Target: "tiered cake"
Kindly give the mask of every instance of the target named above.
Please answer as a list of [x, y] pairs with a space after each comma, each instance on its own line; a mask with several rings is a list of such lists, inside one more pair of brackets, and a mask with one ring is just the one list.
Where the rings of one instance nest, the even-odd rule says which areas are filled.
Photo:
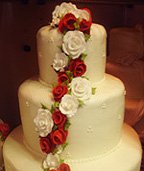
[[141, 153], [141, 146], [137, 135], [133, 129], [128, 126], [123, 124], [124, 110], [124, 100], [125, 90], [121, 81], [113, 76], [105, 74], [106, 46], [106, 33], [104, 28], [100, 25], [96, 24], [92, 24], [91, 15], [89, 9], [79, 9], [74, 5], [70, 3], [63, 3], [56, 7], [53, 13], [53, 19], [51, 25], [43, 27], [38, 31], [37, 38], [38, 55], [40, 76], [29, 79], [22, 84], [19, 89], [19, 100], [22, 125], [17, 128], [10, 134], [5, 143], [4, 148], [4, 158], [6, 171], [71, 171], [85, 171], [89, 170], [94, 171], [140, 171]]

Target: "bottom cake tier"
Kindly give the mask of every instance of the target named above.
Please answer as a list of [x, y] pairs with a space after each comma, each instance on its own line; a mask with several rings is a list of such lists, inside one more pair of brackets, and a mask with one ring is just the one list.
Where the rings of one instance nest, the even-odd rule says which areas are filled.
[[[132, 128], [125, 124], [124, 123], [122, 139], [119, 144], [110, 151], [109, 152], [94, 158], [91, 158], [79, 161], [65, 161], [70, 164], [71, 168], [71, 171], [89, 171], [87, 170], [94, 171], [140, 171], [140, 168], [142, 152], [141, 145], [138, 137], [136, 133]], [[19, 126], [9, 135], [5, 142], [3, 150], [5, 167], [6, 171], [42, 171], [42, 159], [37, 156], [36, 156], [26, 148], [23, 142], [23, 133], [22, 128], [23, 127]]]

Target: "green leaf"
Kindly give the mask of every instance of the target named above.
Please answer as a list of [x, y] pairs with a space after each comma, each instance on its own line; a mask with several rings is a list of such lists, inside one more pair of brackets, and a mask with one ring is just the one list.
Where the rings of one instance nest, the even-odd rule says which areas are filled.
[[85, 34], [85, 41], [88, 41], [90, 39], [90, 35], [89, 34]]
[[80, 23], [76, 22], [74, 24], [75, 29], [79, 30], [80, 28], [79, 24]]
[[41, 103], [42, 110], [43, 109], [48, 109], [46, 105], [45, 107], [45, 105]]
[[59, 102], [55, 102], [51, 107], [50, 112], [53, 113], [56, 107], [57, 109], [59, 106]]
[[54, 88], [57, 84], [58, 83], [52, 83], [52, 87]]
[[53, 131], [55, 131], [58, 127], [59, 126], [55, 125], [53, 127]]
[[68, 85], [69, 83], [69, 81], [67, 80], [63, 82], [62, 85]]
[[54, 105], [55, 108], [59, 107], [59, 102], [55, 102]]
[[93, 89], [92, 87], [92, 95], [95, 95], [96, 91], [96, 90], [95, 86]]
[[68, 146], [68, 142], [67, 142], [63, 144], [62, 145], [63, 150]]
[[60, 158], [60, 163], [64, 163], [64, 159]]
[[81, 60], [83, 60], [84, 61], [87, 56], [87, 54], [83, 53], [81, 56]]
[[46, 169], [44, 168], [43, 167], [44, 171], [50, 171], [50, 169]]
[[72, 94], [71, 89], [68, 89], [68, 94], [71, 95]]
[[67, 70], [66, 73], [69, 78], [73, 76], [73, 73], [71, 71]]
[[4, 138], [2, 132], [0, 132], [0, 140], [3, 141], [6, 139]]
[[67, 120], [64, 127], [64, 130], [68, 130], [68, 128], [69, 128], [71, 124], [69, 120]]
[[78, 99], [79, 103], [79, 107], [83, 107], [85, 104], [83, 101]]
[[52, 105], [50, 111], [52, 113], [53, 113], [55, 109], [54, 105]]
[[83, 75], [83, 76], [80, 77], [87, 79], [88, 81], [89, 79], [89, 78]]
[[71, 71], [67, 70], [66, 73], [70, 80], [70, 82], [73, 78], [73, 73]]
[[57, 150], [59, 149], [55, 148], [52, 153], [53, 155], [57, 153], [59, 151]]

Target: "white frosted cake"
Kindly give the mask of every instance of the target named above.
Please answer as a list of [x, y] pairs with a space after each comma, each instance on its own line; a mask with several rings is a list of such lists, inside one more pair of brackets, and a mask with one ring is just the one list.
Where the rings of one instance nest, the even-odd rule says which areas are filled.
[[89, 9], [79, 9], [74, 5], [70, 3], [63, 3], [55, 8], [51, 25], [43, 27], [38, 31], [37, 38], [38, 58], [40, 75], [25, 81], [19, 88], [19, 101], [22, 124], [11, 133], [4, 144], [4, 159], [6, 171], [60, 171], [85, 171], [89, 170], [94, 171], [140, 171], [141, 155], [141, 147], [139, 139], [137, 135], [133, 129], [123, 123], [124, 113], [124, 108], [125, 90], [122, 82], [118, 79], [105, 73], [106, 47], [106, 33], [104, 27], [100, 25], [92, 23], [91, 15]]

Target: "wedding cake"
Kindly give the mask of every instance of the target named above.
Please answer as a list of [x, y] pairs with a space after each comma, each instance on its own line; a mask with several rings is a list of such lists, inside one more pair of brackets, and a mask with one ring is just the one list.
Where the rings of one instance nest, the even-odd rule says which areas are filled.
[[56, 7], [52, 15], [52, 21], [50, 25], [41, 28], [37, 34], [37, 42], [39, 69], [39, 76], [37, 76], [25, 81], [19, 88], [19, 102], [22, 125], [13, 130], [5, 142], [4, 147], [4, 159], [6, 171], [88, 171], [140, 171], [141, 155], [141, 146], [137, 135], [133, 129], [123, 123], [124, 113], [124, 106], [125, 90], [122, 82], [118, 79], [105, 73], [106, 47], [106, 33], [104, 27], [98, 24], [92, 23], [91, 13], [87, 8], [79, 9], [73, 4], [64, 2]]

